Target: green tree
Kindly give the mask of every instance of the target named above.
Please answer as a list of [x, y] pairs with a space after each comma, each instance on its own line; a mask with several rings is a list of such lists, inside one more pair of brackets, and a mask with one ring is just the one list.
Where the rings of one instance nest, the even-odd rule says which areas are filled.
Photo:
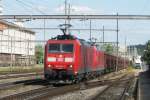
[[141, 60], [144, 61], [150, 66], [150, 39], [146, 44], [146, 48], [145, 49], [142, 57]]
[[43, 59], [44, 57], [43, 52], [44, 54], [44, 47], [43, 49], [42, 45], [36, 45], [35, 50], [35, 55], [37, 64], [43, 63]]
[[113, 46], [110, 44], [105, 44], [104, 46], [103, 44], [103, 49], [106, 53], [111, 54], [113, 53]]

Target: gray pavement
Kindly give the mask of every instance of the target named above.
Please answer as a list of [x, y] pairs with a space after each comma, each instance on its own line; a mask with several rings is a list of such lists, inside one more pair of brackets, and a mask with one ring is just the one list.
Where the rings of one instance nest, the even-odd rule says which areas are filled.
[[139, 84], [138, 93], [138, 99], [141, 100], [150, 100], [150, 71], [144, 71], [146, 72], [141, 72], [139, 75], [139, 83], [138, 86]]

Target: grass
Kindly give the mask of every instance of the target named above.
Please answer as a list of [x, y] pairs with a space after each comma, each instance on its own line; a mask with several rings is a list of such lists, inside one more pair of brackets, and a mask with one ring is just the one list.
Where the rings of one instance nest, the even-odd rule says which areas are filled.
[[136, 69], [132, 66], [130, 66], [127, 68], [127, 72], [132, 73], [138, 72], [142, 69]]
[[135, 69], [131, 66], [130, 66], [126, 68], [128, 69], [127, 70], [130, 72], [134, 70]]
[[42, 72], [43, 70], [43, 65], [36, 65], [34, 66], [26, 66], [22, 67], [20, 66], [6, 67], [0, 67], [0, 74], [14, 73], [24, 73], [37, 72]]

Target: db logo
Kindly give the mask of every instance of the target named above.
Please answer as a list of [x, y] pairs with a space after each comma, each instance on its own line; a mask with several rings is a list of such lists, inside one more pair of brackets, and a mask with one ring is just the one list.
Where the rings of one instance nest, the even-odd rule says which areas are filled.
[[64, 60], [64, 58], [58, 58], [57, 61], [59, 62], [63, 62]]

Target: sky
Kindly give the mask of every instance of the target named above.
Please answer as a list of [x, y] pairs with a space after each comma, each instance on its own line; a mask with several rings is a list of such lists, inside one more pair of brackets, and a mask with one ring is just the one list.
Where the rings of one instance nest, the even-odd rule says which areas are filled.
[[[136, 14], [141, 15], [150, 15], [150, 0], [67, 0], [69, 1], [67, 2], [71, 4], [71, 14], [118, 14], [127, 14], [132, 15]], [[3, 0], [2, 3], [3, 9], [3, 13], [4, 15], [11, 14], [27, 14], [33, 15], [40, 14], [44, 15], [45, 14], [64, 14], [64, 9], [63, 11], [64, 5], [64, 0]], [[149, 25], [150, 27], [150, 21], [148, 20], [119, 20], [119, 40], [120, 44], [124, 44], [125, 40], [126, 39], [127, 39], [127, 43], [128, 45], [135, 44], [145, 44], [150, 38], [150, 30]], [[106, 29], [116, 29], [116, 20], [92, 20], [92, 28], [102, 29], [103, 25]], [[73, 28], [89, 28], [89, 20], [82, 21], [80, 20], [74, 20], [70, 22], [73, 26]], [[34, 20], [36, 21], [32, 21], [24, 23], [26, 27], [44, 27], [43, 22], [44, 24], [43, 20]], [[80, 38], [82, 38], [88, 40], [89, 38], [89, 31], [72, 31], [71, 34], [75, 35]], [[46, 27], [58, 27], [58, 25], [64, 23], [64, 20], [46, 20]], [[116, 40], [116, 32], [105, 32], [105, 41], [108, 42], [115, 42]], [[57, 34], [61, 34], [61, 30], [46, 30], [46, 39], [48, 39], [57, 35]], [[102, 32], [100, 31], [92, 31], [92, 37], [98, 38], [97, 39], [97, 41], [102, 41]], [[34, 30], [36, 33], [36, 38], [37, 40], [41, 40], [45, 37], [43, 35], [44, 31], [42, 30]]]

